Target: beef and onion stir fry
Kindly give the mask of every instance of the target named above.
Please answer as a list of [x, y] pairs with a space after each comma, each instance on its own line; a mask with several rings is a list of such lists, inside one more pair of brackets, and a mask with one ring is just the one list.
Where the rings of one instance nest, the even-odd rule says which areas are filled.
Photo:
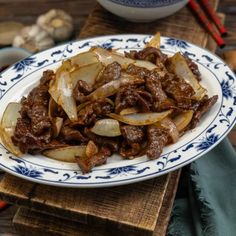
[[184, 135], [186, 131], [195, 128], [202, 116], [217, 102], [217, 95], [208, 98], [206, 89], [201, 86], [200, 81], [202, 79], [197, 65], [187, 57], [179, 53], [169, 57], [161, 52], [154, 42], [155, 38], [143, 50], [127, 52], [123, 55], [101, 48], [92, 48], [87, 52], [82, 53], [62, 62], [61, 66], [55, 71], [47, 70], [43, 74], [39, 84], [29, 93], [27, 97], [23, 97], [19, 103], [10, 103], [4, 113], [1, 123], [1, 138], [7, 148], [14, 154], [19, 156], [25, 153], [35, 154], [40, 153], [48, 157], [63, 161], [77, 162], [82, 172], [87, 173], [91, 171], [93, 167], [105, 164], [107, 160], [112, 154], [117, 153], [125, 159], [132, 159], [144, 155], [151, 159], [156, 159], [161, 155], [163, 148], [167, 145], [177, 142], [180, 136]]

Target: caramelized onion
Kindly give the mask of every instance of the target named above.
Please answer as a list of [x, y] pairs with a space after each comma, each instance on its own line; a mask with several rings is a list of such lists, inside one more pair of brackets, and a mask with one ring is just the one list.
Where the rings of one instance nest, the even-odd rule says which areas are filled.
[[174, 122], [179, 132], [183, 131], [191, 121], [193, 116], [193, 113], [195, 113], [191, 110], [187, 110], [189, 111], [185, 111], [181, 113], [173, 118], [173, 122]]
[[56, 103], [62, 107], [71, 121], [75, 121], [78, 119], [75, 100], [72, 95], [73, 90], [73, 86], [72, 81], [70, 75], [68, 71], [64, 71], [58, 70], [56, 73], [56, 79], [51, 84], [50, 82], [49, 92], [52, 97]]
[[145, 82], [143, 79], [135, 77], [131, 75], [124, 73], [122, 73], [120, 79], [111, 81], [105, 84], [98, 88], [93, 92], [85, 97], [84, 98], [85, 101], [90, 100], [96, 100], [100, 98], [105, 98], [115, 94], [119, 89], [122, 86], [130, 84], [141, 84]]
[[112, 113], [106, 115], [108, 116], [119, 121], [127, 124], [132, 125], [140, 126], [153, 124], [163, 119], [167, 116], [173, 111], [171, 110], [167, 110], [169, 111], [166, 111], [158, 113], [152, 112], [154, 113], [141, 113], [125, 115], [123, 116], [118, 114]]
[[67, 146], [69, 147], [65, 147], [54, 149], [43, 151], [43, 153], [42, 154], [47, 157], [60, 161], [69, 162], [76, 162], [75, 157], [75, 156], [79, 156], [82, 157], [86, 156], [86, 146]]
[[133, 64], [137, 66], [143, 67], [149, 70], [154, 70], [152, 69], [158, 68], [154, 64], [148, 61], [139, 60], [135, 60], [128, 58], [124, 56], [107, 50], [99, 47], [95, 47], [91, 49], [92, 52], [96, 54], [99, 60], [107, 66], [107, 65], [112, 63], [116, 61], [117, 62], [125, 69], [127, 68], [129, 64]]
[[162, 121], [156, 123], [156, 125], [164, 128], [167, 130], [168, 130], [169, 135], [171, 138], [172, 139], [172, 143], [174, 143], [178, 141], [179, 137], [179, 132], [177, 128], [175, 123], [168, 117], [165, 117], [165, 118], [161, 120]]
[[121, 115], [125, 115], [132, 114], [140, 112], [140, 109], [137, 107], [129, 107], [131, 108], [126, 108], [121, 111], [120, 114]]
[[59, 117], [54, 117], [56, 118], [52, 118], [52, 122], [53, 136], [54, 138], [58, 136], [62, 127], [63, 123], [63, 118]]
[[145, 46], [146, 47], [153, 47], [155, 48], [160, 49], [160, 40], [161, 42], [160, 32], [157, 32], [152, 38]]
[[21, 108], [21, 104], [19, 103], [13, 102], [8, 104], [4, 112], [1, 120], [0, 133], [1, 140], [4, 146], [12, 153], [16, 156], [21, 156], [22, 154], [18, 147], [14, 145], [11, 138], [14, 134], [15, 127], [17, 122], [17, 120], [20, 116], [20, 114], [19, 112]]
[[78, 81], [78, 80], [82, 80], [86, 82], [89, 86], [93, 86], [94, 85], [99, 74], [102, 70], [104, 67], [101, 62], [97, 62], [92, 64], [91, 64], [81, 67], [77, 68], [74, 70], [70, 72], [70, 75], [72, 80], [73, 86], [72, 84], [73, 89], [76, 85]]
[[173, 54], [175, 55], [168, 59], [168, 63], [167, 65], [168, 69], [175, 73], [178, 77], [183, 78], [186, 82], [190, 84], [194, 90], [195, 94], [193, 97], [194, 98], [197, 100], [201, 100], [204, 96], [206, 93], [206, 89], [201, 86], [199, 82], [194, 75], [188, 65], [184, 57], [178, 52], [179, 53]]
[[98, 62], [98, 58], [96, 54], [91, 51], [86, 51], [88, 52], [81, 53], [70, 58], [70, 60], [73, 66], [74, 65], [75, 65], [80, 67], [95, 63], [96, 63]]
[[119, 136], [121, 135], [119, 122], [116, 120], [115, 119], [111, 119], [107, 118], [108, 119], [102, 119], [97, 121], [93, 127], [91, 129], [92, 132], [98, 135], [103, 136], [112, 137]]

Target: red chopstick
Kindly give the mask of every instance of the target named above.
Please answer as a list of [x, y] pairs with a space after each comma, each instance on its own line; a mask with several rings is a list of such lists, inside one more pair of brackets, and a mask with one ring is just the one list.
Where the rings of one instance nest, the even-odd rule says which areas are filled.
[[218, 29], [222, 36], [226, 36], [227, 35], [227, 31], [223, 24], [222, 23], [220, 19], [209, 2], [208, 0], [200, 0], [202, 4], [205, 8], [207, 12], [210, 16]]
[[8, 206], [8, 203], [3, 201], [0, 201], [0, 211], [4, 209]]
[[225, 42], [224, 41], [218, 32], [213, 26], [209, 20], [207, 18], [204, 12], [201, 8], [199, 4], [194, 0], [189, 0], [189, 5], [191, 9], [195, 12], [205, 27], [212, 36], [216, 42], [218, 46], [223, 47], [225, 46]]

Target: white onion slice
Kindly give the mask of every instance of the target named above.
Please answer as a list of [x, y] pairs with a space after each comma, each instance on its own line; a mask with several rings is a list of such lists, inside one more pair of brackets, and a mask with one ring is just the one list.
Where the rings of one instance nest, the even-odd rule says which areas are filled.
[[154, 64], [148, 61], [139, 60], [135, 60], [128, 58], [124, 56], [107, 50], [99, 47], [95, 47], [90, 50], [97, 55], [99, 60], [107, 66], [107, 65], [112, 63], [116, 61], [117, 62], [125, 69], [127, 68], [129, 64], [133, 64], [137, 66], [144, 67], [149, 70], [154, 70], [152, 69], [158, 68]]
[[112, 113], [106, 115], [108, 116], [119, 121], [130, 125], [134, 125], [138, 126], [147, 125], [153, 124], [161, 120], [167, 116], [172, 112], [172, 110], [168, 110], [163, 112], [157, 113], [141, 113], [125, 115], [123, 116], [118, 114]]
[[194, 75], [188, 65], [184, 57], [178, 52], [175, 55], [168, 59], [169, 63], [168, 64], [168, 69], [169, 69], [175, 73], [178, 77], [183, 78], [186, 82], [190, 84], [194, 90], [195, 94], [193, 97], [194, 98], [198, 100], [200, 100], [206, 93], [206, 89], [201, 86], [199, 82]]
[[102, 70], [104, 67], [101, 62], [98, 62], [91, 64], [81, 67], [77, 68], [71, 72], [70, 73], [71, 79], [72, 77], [73, 88], [75, 87], [78, 81], [78, 80], [82, 80], [86, 82], [88, 85], [93, 86], [99, 74]]
[[103, 119], [96, 121], [95, 125], [91, 128], [91, 131], [96, 134], [102, 136], [112, 137], [119, 136], [121, 135], [119, 122], [117, 120], [108, 118], [107, 119]]
[[73, 89], [73, 84], [70, 75], [68, 71], [64, 71], [58, 70], [56, 73], [56, 79], [50, 83], [49, 90], [50, 94], [57, 104], [61, 106], [71, 121], [75, 121], [78, 119], [75, 100], [72, 95]]
[[121, 115], [125, 115], [132, 114], [140, 112], [140, 109], [137, 107], [129, 107], [131, 108], [126, 108], [121, 111], [120, 114]]
[[153, 47], [159, 49], [160, 49], [160, 32], [157, 32], [152, 38], [145, 46], [146, 47]]
[[179, 133], [177, 128], [175, 124], [169, 117], [165, 117], [165, 118], [161, 120], [161, 121], [156, 124], [157, 125], [163, 127], [168, 130], [168, 132], [172, 140], [172, 143], [174, 143], [178, 141], [179, 137]]
[[18, 147], [14, 145], [11, 139], [11, 138], [14, 134], [15, 127], [17, 122], [17, 120], [20, 116], [20, 114], [19, 112], [21, 108], [21, 104], [19, 103], [13, 102], [8, 104], [4, 112], [1, 120], [0, 133], [1, 140], [4, 146], [12, 153], [16, 156], [21, 156], [22, 154]]
[[185, 111], [181, 113], [173, 118], [173, 122], [174, 122], [179, 132], [180, 132], [185, 129], [190, 122], [191, 122], [194, 112], [191, 110], [187, 110], [189, 111]]
[[52, 122], [53, 136], [54, 138], [58, 136], [62, 127], [63, 123], [63, 118], [59, 117], [54, 117], [56, 118], [52, 118]]
[[86, 157], [91, 157], [97, 153], [98, 153], [98, 148], [95, 143], [91, 140], [90, 139], [86, 147], [85, 154], [86, 152]]
[[76, 65], [80, 67], [95, 63], [99, 62], [98, 61], [98, 58], [96, 54], [91, 51], [86, 51], [88, 52], [81, 53], [74, 56], [70, 58], [72, 64], [75, 65]]
[[118, 80], [114, 80], [107, 83], [98, 88], [90, 94], [83, 99], [88, 100], [96, 100], [100, 98], [105, 98], [115, 94], [119, 89], [120, 87], [129, 84], [140, 84], [144, 83], [144, 80], [125, 73], [122, 73], [120, 78]]
[[67, 146], [69, 147], [65, 147], [54, 149], [46, 150], [42, 152], [43, 155], [52, 159], [59, 160], [57, 161], [72, 162], [76, 162], [76, 161], [75, 157], [79, 156], [80, 157], [85, 157], [86, 155], [86, 146]]

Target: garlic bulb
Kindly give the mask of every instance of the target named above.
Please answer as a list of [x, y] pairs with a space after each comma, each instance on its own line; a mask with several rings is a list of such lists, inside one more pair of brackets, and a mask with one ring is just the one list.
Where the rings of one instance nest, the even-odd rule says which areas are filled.
[[19, 34], [15, 36], [15, 37], [13, 40], [13, 46], [17, 47], [21, 47], [26, 49], [32, 52], [33, 53], [52, 47], [54, 44], [54, 42], [50, 35], [44, 30], [38, 26], [37, 25], [33, 25], [31, 26], [27, 26], [22, 29]]
[[37, 24], [42, 28], [48, 32], [55, 41], [61, 41], [66, 40], [72, 35], [74, 27], [73, 26], [72, 17], [64, 11], [62, 10], [57, 9], [53, 9], [48, 12], [44, 14], [39, 16], [37, 20]]

